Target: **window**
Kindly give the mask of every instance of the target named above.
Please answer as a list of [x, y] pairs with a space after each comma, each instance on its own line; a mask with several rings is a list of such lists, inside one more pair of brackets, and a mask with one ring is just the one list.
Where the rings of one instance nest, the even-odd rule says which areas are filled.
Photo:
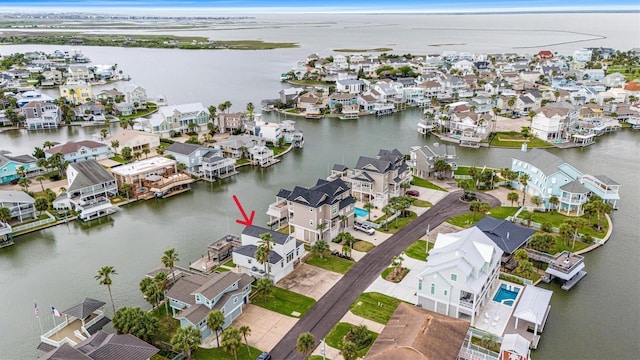
[[420, 292], [422, 289], [422, 280], [419, 280], [418, 289]]
[[452, 281], [457, 281], [457, 274], [453, 274], [453, 272], [450, 277]]
[[552, 178], [551, 181], [552, 184], [556, 184], [556, 178]]
[[287, 256], [287, 262], [291, 262], [293, 260], [294, 256], [294, 255], [293, 251], [292, 251], [288, 253]]
[[432, 283], [431, 285], [431, 289], [430, 292], [432, 295], [435, 294], [435, 284]]
[[448, 291], [446, 290], [444, 290], [444, 295], [447, 296], [448, 295]]

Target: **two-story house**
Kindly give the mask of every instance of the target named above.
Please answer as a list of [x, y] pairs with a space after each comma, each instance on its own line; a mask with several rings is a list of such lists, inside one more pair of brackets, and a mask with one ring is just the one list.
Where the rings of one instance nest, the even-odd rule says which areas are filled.
[[536, 115], [532, 118], [531, 125], [531, 131], [533, 135], [543, 140], [547, 140], [560, 139], [564, 137], [564, 133], [569, 123], [569, 119], [568, 116], [569, 110], [565, 108], [553, 107], [544, 107], [536, 110]]
[[207, 327], [207, 318], [209, 313], [215, 310], [219, 310], [224, 314], [225, 320], [223, 328], [229, 327], [232, 321], [242, 314], [243, 306], [249, 302], [249, 295], [253, 279], [249, 275], [232, 272], [214, 273], [206, 277], [199, 275], [189, 275], [181, 278], [168, 290], [166, 295], [174, 317], [180, 321], [180, 327], [192, 326], [201, 330], [201, 339], [207, 338], [213, 331]]
[[135, 84], [131, 84], [126, 86], [123, 92], [124, 92], [125, 102], [126, 102], [136, 109], [146, 108], [147, 100], [147, 95], [145, 89]]
[[71, 141], [45, 150], [45, 155], [47, 159], [50, 159], [54, 154], [59, 153], [63, 154], [64, 160], [70, 163], [74, 163], [90, 159], [101, 160], [106, 159], [112, 156], [110, 151], [108, 145], [98, 142], [90, 140], [83, 140], [75, 142]]
[[355, 199], [351, 195], [348, 184], [339, 178], [331, 181], [323, 180], [318, 180], [315, 186], [308, 188], [297, 186], [292, 190], [281, 189], [276, 196], [276, 202], [270, 205], [267, 213], [270, 217], [270, 223], [284, 218], [288, 220], [289, 226], [293, 227], [293, 233], [296, 239], [312, 244], [321, 239], [328, 241], [338, 235], [340, 231], [353, 224]]
[[475, 226], [456, 233], [438, 234], [434, 247], [430, 250], [425, 267], [418, 275], [417, 304], [425, 309], [456, 318], [464, 319], [473, 323], [480, 312], [483, 305], [490, 300], [491, 293], [498, 281], [502, 251], [492, 240]]
[[[615, 208], [617, 202], [620, 198], [619, 191], [620, 185], [605, 175], [599, 175], [595, 176], [583, 173], [564, 161], [559, 157], [541, 149], [533, 149], [529, 151], [518, 152], [512, 157], [511, 170], [521, 175], [526, 173], [529, 177], [525, 191], [532, 196], [540, 196], [548, 208], [551, 196], [556, 196], [560, 202], [558, 210], [581, 213], [582, 207], [591, 194], [596, 194]], [[522, 190], [523, 185], [516, 180], [511, 185]]]
[[[153, 134], [145, 132], [125, 129], [123, 129], [103, 140], [104, 142], [109, 145], [111, 150], [115, 152], [119, 149], [127, 147], [131, 148], [133, 152], [140, 152], [145, 149], [150, 149], [148, 150], [156, 149], [160, 144], [160, 136], [157, 134]], [[118, 149], [112, 148], [111, 144], [117, 141]]]
[[21, 108], [20, 110], [25, 117], [27, 130], [49, 129], [56, 128], [59, 126], [61, 119], [60, 109], [56, 104], [39, 101], [32, 101]]
[[242, 128], [243, 126], [244, 114], [241, 112], [234, 113], [221, 113], [217, 115], [217, 119], [218, 123], [217, 124], [220, 132], [223, 133], [228, 132], [232, 132]]
[[[185, 133], [193, 130], [198, 131], [206, 130], [206, 123], [209, 122], [209, 110], [200, 103], [191, 103], [172, 106], [162, 106], [158, 108], [158, 112], [152, 114], [148, 121], [148, 125], [145, 128], [146, 131], [159, 134], [163, 137], [168, 137], [173, 133]], [[195, 124], [196, 127], [193, 129], [189, 127], [189, 124]]]
[[80, 104], [84, 103], [93, 99], [93, 95], [92, 88], [91, 84], [83, 81], [73, 80], [67, 80], [67, 82], [59, 87], [60, 96], [65, 98], [68, 101], [74, 104]]
[[[412, 170], [414, 176], [422, 178], [438, 177], [443, 178], [448, 178], [453, 177], [453, 173], [458, 167], [457, 163], [458, 157], [456, 153], [455, 146], [451, 145], [443, 145], [435, 142], [432, 146], [426, 145], [421, 147], [417, 146], [411, 148], [410, 153], [409, 165]], [[437, 171], [434, 164], [439, 160], [443, 160], [450, 166], [450, 170], [441, 171]]]
[[[294, 236], [256, 226], [246, 226], [241, 235], [241, 240], [242, 246], [238, 247], [233, 250], [233, 260], [242, 274], [247, 274], [259, 278], [268, 276], [276, 283], [291, 272], [292, 272], [295, 264], [299, 263], [304, 253], [304, 243], [297, 241]], [[256, 258], [255, 254], [258, 249], [263, 234], [271, 234], [271, 250], [269, 256], [269, 260], [267, 264], [260, 264]]]
[[0, 150], [0, 184], [5, 184], [20, 178], [20, 169], [24, 169], [26, 177], [36, 176], [42, 170], [37, 164], [37, 159], [29, 154], [19, 155], [10, 155], [9, 151]]
[[81, 65], [71, 65], [68, 69], [67, 75], [68, 79], [78, 80], [88, 82], [94, 79], [94, 75], [92, 71], [87, 68], [87, 66]]
[[203, 158], [211, 149], [206, 147], [192, 144], [182, 143], [177, 142], [171, 145], [164, 151], [168, 155], [172, 155], [178, 163], [184, 164], [188, 172], [193, 173], [199, 173]]
[[26, 219], [35, 218], [36, 214], [35, 209], [35, 200], [28, 194], [22, 191], [4, 190], [0, 190], [0, 208], [8, 208], [11, 214], [11, 219], [15, 218], [21, 222]]
[[67, 192], [54, 201], [54, 208], [58, 209], [69, 208], [78, 212], [80, 220], [89, 220], [116, 212], [108, 198], [118, 195], [118, 189], [115, 177], [95, 160], [90, 159], [85, 161], [70, 164], [66, 170], [68, 185]]

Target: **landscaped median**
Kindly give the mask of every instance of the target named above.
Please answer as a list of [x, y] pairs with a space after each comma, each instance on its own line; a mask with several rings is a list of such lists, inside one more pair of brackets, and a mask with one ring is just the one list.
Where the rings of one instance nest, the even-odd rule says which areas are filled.
[[408, 247], [404, 252], [405, 255], [409, 257], [417, 260], [426, 261], [427, 255], [427, 250], [433, 248], [433, 243], [422, 240], [417, 240]]
[[312, 298], [288, 290], [273, 286], [269, 296], [265, 297], [256, 297], [251, 301], [255, 305], [287, 316], [299, 318], [315, 305], [316, 301]]
[[359, 326], [347, 323], [338, 322], [325, 338], [326, 344], [337, 349], [342, 349], [346, 340], [356, 344], [358, 357], [364, 357], [377, 338], [378, 334], [368, 329], [363, 325]]

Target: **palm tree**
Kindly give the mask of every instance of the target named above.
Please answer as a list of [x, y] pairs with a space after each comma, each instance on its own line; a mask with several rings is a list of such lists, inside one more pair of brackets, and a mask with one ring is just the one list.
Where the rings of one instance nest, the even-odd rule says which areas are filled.
[[241, 334], [243, 337], [250, 357], [251, 355], [251, 351], [249, 345], [248, 346], [247, 336], [251, 334], [251, 329], [248, 325], [244, 325], [239, 328], [240, 335]]
[[338, 218], [340, 222], [341, 229], [339, 230], [343, 230], [346, 227], [345, 224], [348, 220], [349, 217], [347, 215], [341, 214]]
[[[451, 170], [451, 165], [444, 160], [442, 159], [438, 159], [434, 164], [434, 169], [436, 173], [436, 177], [439, 178], [440, 176], [445, 177], [447, 171]], [[444, 172], [444, 175], [441, 174]]]
[[268, 277], [268, 264], [270, 257], [270, 252], [264, 247], [258, 247], [254, 253], [254, 257], [258, 263], [262, 264], [264, 266], [264, 270]]
[[325, 230], [327, 226], [324, 222], [320, 222], [316, 227], [317, 230], [319, 231], [318, 236], [318, 240], [323, 240], [324, 238], [324, 230]]
[[248, 114], [250, 120], [253, 121], [254, 117], [254, 110], [255, 110], [254, 106], [252, 102], [249, 102], [246, 107]]
[[171, 338], [170, 342], [174, 350], [180, 351], [182, 353], [187, 356], [187, 359], [191, 359], [191, 352], [196, 349], [197, 349], [201, 342], [201, 335], [199, 329], [190, 325], [186, 327], [179, 327]]
[[351, 251], [352, 251], [350, 246], [346, 244], [342, 246], [342, 254], [345, 256], [351, 256]]
[[173, 248], [166, 250], [161, 258], [161, 262], [163, 265], [171, 270], [172, 278], [172, 283], [175, 283], [175, 276], [174, 269], [175, 263], [179, 261], [179, 253], [174, 249], [176, 248]]
[[227, 110], [227, 114], [228, 112], [232, 106], [232, 105], [231, 101], [228, 100], [224, 102], [225, 108]]
[[131, 184], [127, 183], [123, 183], [120, 188], [120, 192], [126, 194], [127, 200], [129, 200], [130, 193], [132, 188]]
[[311, 248], [311, 249], [313, 253], [319, 255], [322, 260], [325, 252], [329, 250], [329, 246], [327, 242], [323, 240], [319, 240], [314, 243], [314, 244]]
[[524, 173], [525, 174], [520, 175], [519, 180], [522, 186], [523, 196], [523, 206], [525, 206], [526, 198], [526, 190], [528, 183], [529, 178], [530, 178], [528, 174]]
[[316, 340], [314, 336], [309, 332], [305, 332], [300, 334], [297, 340], [296, 346], [296, 350], [307, 358], [308, 358], [311, 353], [316, 347]]
[[43, 185], [43, 181], [46, 180], [46, 177], [42, 176], [38, 176], [34, 179], [40, 183], [42, 191], [44, 192], [45, 190]]
[[164, 154], [165, 150], [166, 149], [162, 146], [159, 146], [156, 148], [156, 152], [157, 154], [162, 156]]
[[507, 200], [511, 202], [511, 206], [513, 207], [514, 202], [518, 202], [519, 198], [519, 196], [517, 192], [509, 192], [507, 195]]
[[214, 332], [215, 332], [217, 345], [220, 346], [219, 337], [219, 332], [222, 328], [225, 322], [225, 316], [220, 310], [216, 310], [209, 313], [207, 317], [207, 327]]
[[536, 207], [540, 207], [539, 206], [544, 203], [543, 202], [542, 198], [539, 196], [532, 196], [530, 200]]
[[370, 202], [368, 202], [363, 205], [363, 208], [368, 211], [368, 219], [370, 222], [371, 218], [371, 211], [374, 207], [374, 205]]
[[392, 260], [391, 267], [392, 265], [394, 276], [397, 278], [402, 272], [403, 267], [402, 266], [404, 259], [401, 254], [399, 255], [394, 257]]
[[526, 221], [527, 221], [527, 227], [530, 227], [533, 217], [533, 213], [532, 213], [528, 211], [522, 211], [520, 214], [520, 218]]
[[404, 182], [400, 184], [400, 188], [403, 189], [403, 195], [406, 195], [406, 190], [410, 188], [411, 187], [411, 183], [409, 182]]
[[388, 205], [387, 205], [382, 208], [382, 211], [386, 214], [385, 225], [385, 230], [389, 231], [388, 230], [388, 225], [389, 219], [388, 219], [391, 214], [393, 214], [394, 210], [392, 206]]
[[99, 269], [97, 273], [94, 277], [98, 281], [100, 285], [104, 285], [107, 287], [109, 295], [111, 301], [114, 314], [116, 312], [114, 303], [111, 290], [112, 281], [111, 277], [118, 274], [113, 266], [104, 266]]
[[473, 214], [473, 219], [475, 222], [476, 218], [476, 215], [479, 211], [480, 213], [480, 202], [476, 200], [477, 201], [472, 201], [469, 205], [469, 209]]
[[342, 357], [346, 360], [356, 360], [358, 357], [358, 348], [356, 344], [350, 341], [346, 341], [345, 343], [344, 341], [343, 347], [341, 351]]
[[124, 118], [122, 118], [119, 120], [119, 124], [122, 129], [126, 129], [129, 125], [129, 123], [128, 119]]
[[264, 277], [257, 280], [255, 284], [256, 285], [251, 288], [256, 292], [257, 298], [263, 299], [265, 299], [270, 295], [273, 288], [273, 283], [271, 279], [269, 278]]
[[114, 150], [115, 153], [118, 154], [117, 149], [119, 148], [120, 144], [118, 140], [115, 140], [111, 141], [111, 146]]
[[107, 136], [109, 130], [107, 129], [109, 128], [102, 128], [100, 131], [102, 139], [104, 140]]
[[25, 192], [28, 192], [29, 188], [29, 185], [32, 183], [31, 180], [25, 177], [21, 177], [18, 181], [18, 186], [19, 184], [23, 188]]
[[237, 328], [231, 326], [223, 331], [222, 336], [222, 346], [226, 351], [230, 352], [234, 355], [234, 359], [237, 360], [237, 352], [240, 347], [242, 343], [242, 338], [240, 332]]
[[0, 222], [5, 223], [7, 223], [12, 217], [11, 210], [8, 208], [4, 207], [0, 207]]
[[269, 277], [270, 273], [270, 268], [271, 267], [267, 266], [270, 256], [271, 251], [273, 248], [274, 244], [272, 238], [272, 234], [270, 233], [262, 233], [264, 234], [260, 234], [260, 240], [258, 246], [259, 249], [262, 248], [266, 250], [262, 250], [266, 253], [266, 261], [264, 262], [265, 266], [265, 272], [267, 273], [267, 277]]
[[554, 195], [555, 196], [551, 196], [548, 201], [549, 203], [549, 204], [553, 205], [553, 209], [551, 209], [555, 212], [560, 202], [558, 197]]
[[145, 156], [145, 159], [148, 158], [149, 152], [150, 154], [150, 149], [148, 148], [144, 148], [143, 150], [142, 148], [142, 152]]
[[585, 219], [581, 218], [572, 218], [567, 221], [563, 224], [567, 224], [571, 229], [573, 233], [573, 239], [572, 250], [575, 246], [575, 242], [578, 237], [578, 231], [582, 228], [587, 225]]

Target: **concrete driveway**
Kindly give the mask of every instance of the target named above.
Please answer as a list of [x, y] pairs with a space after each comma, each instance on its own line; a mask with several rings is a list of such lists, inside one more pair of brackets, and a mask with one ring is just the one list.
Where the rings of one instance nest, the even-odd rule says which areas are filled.
[[342, 275], [303, 263], [291, 273], [277, 283], [277, 286], [300, 294], [308, 296], [316, 300], [320, 299], [323, 295], [339, 281]]
[[[290, 330], [293, 326], [297, 323], [298, 319], [286, 316], [251, 304], [244, 306], [243, 313], [233, 322], [233, 326], [237, 328], [246, 325], [251, 328], [251, 333], [247, 338], [247, 342], [252, 346], [263, 351], [271, 351], [275, 346]], [[215, 335], [208, 338], [206, 342], [211, 342], [215, 345]]]
[[410, 270], [408, 274], [398, 283], [388, 281], [379, 276], [374, 281], [364, 292], [377, 292], [414, 304], [417, 302], [417, 297], [416, 292], [418, 288], [418, 280], [417, 276], [426, 264], [426, 261], [422, 261], [404, 256], [403, 266]]

